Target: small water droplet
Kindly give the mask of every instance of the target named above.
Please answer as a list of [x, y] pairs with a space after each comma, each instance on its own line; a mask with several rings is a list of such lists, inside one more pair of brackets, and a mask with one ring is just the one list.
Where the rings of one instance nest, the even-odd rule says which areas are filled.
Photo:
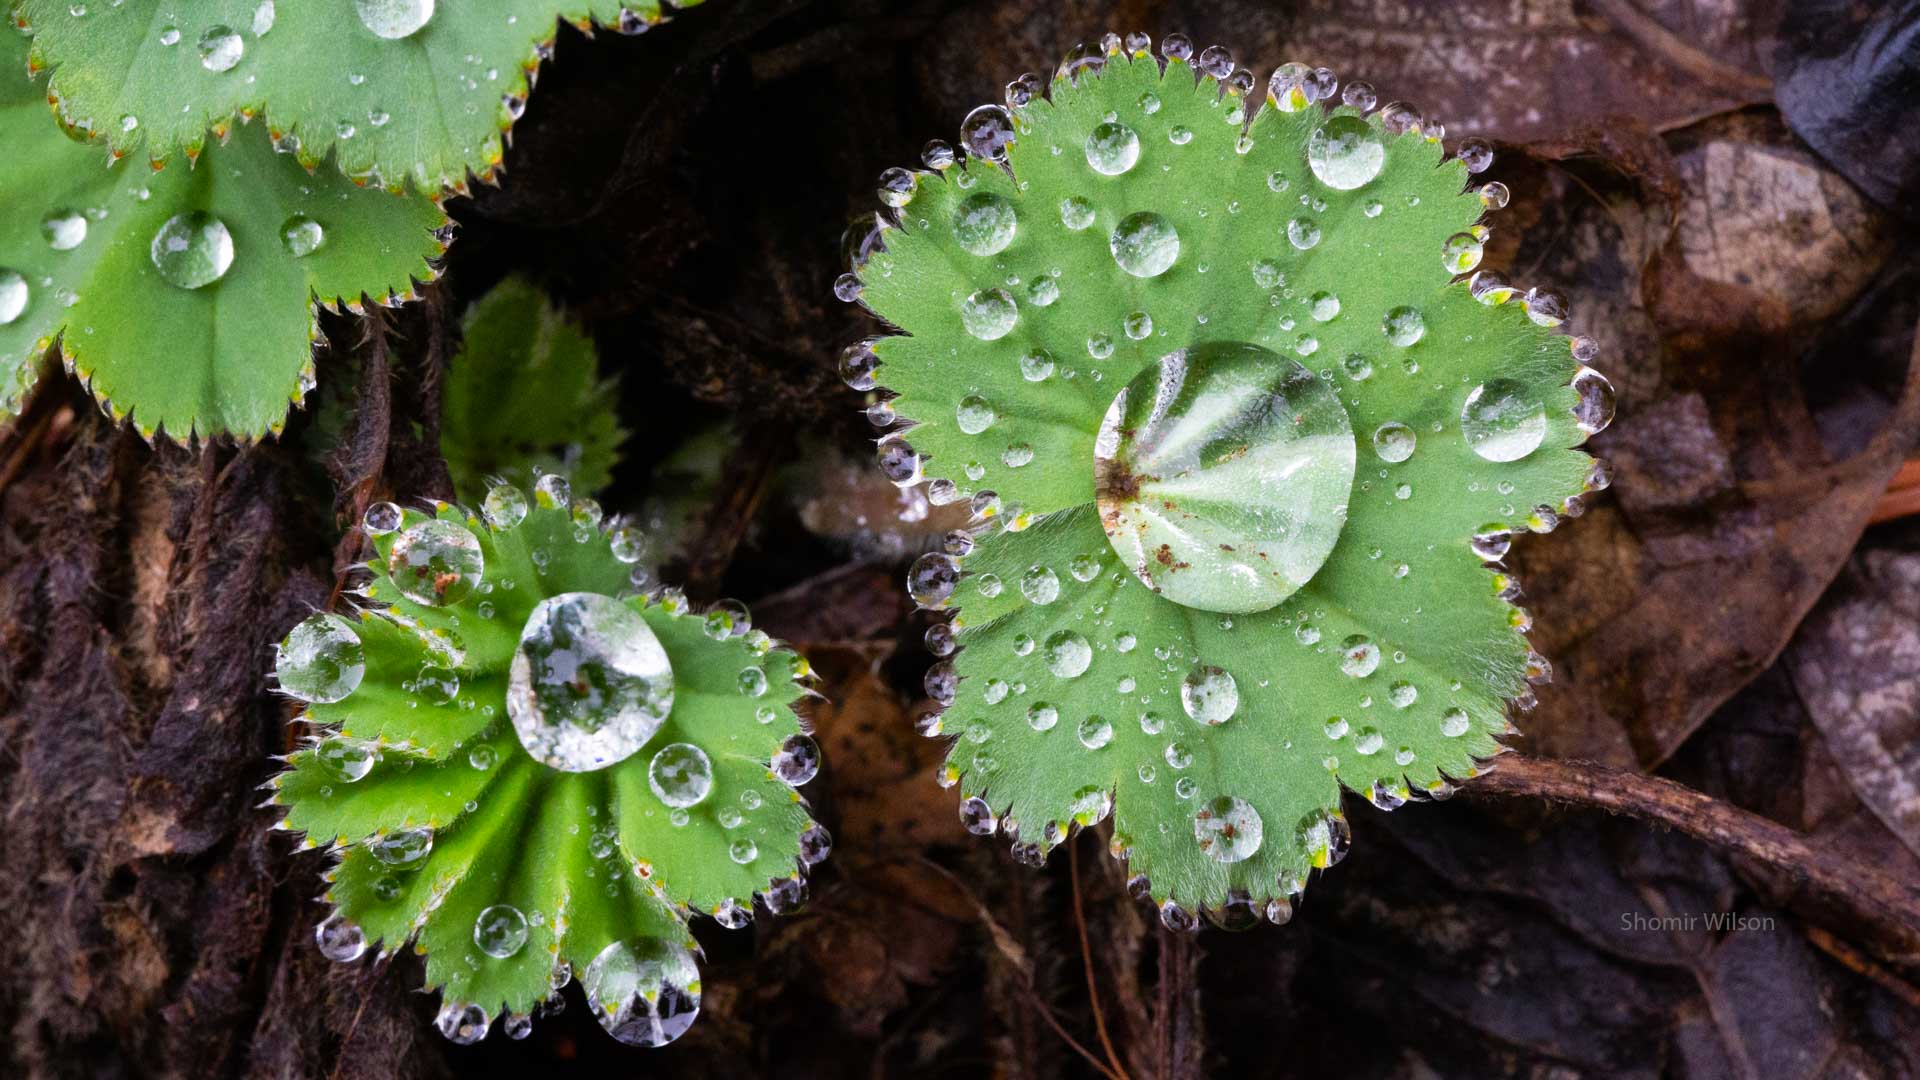
[[217, 73], [229, 71], [237, 65], [244, 54], [245, 46], [243, 38], [229, 27], [216, 24], [205, 31], [199, 40], [198, 45], [202, 65], [206, 70]]
[[475, 944], [485, 954], [496, 959], [506, 959], [515, 955], [524, 947], [529, 935], [528, 918], [517, 908], [508, 904], [496, 904], [483, 909], [476, 918], [472, 933]]
[[234, 256], [234, 245], [226, 225], [218, 218], [203, 211], [190, 211], [172, 216], [156, 231], [150, 246], [150, 258], [164, 280], [181, 289], [198, 289], [220, 279], [231, 266]]
[[323, 245], [325, 238], [323, 227], [315, 220], [304, 215], [296, 214], [286, 219], [281, 226], [280, 233], [285, 250], [296, 259], [312, 253]]
[[390, 40], [403, 39], [419, 31], [431, 20], [435, 11], [435, 0], [353, 0], [360, 22], [376, 36]]
[[1085, 141], [1084, 152], [1088, 165], [1102, 175], [1113, 176], [1122, 174], [1133, 168], [1140, 158], [1140, 140], [1133, 128], [1117, 122], [1107, 122], [1096, 126]]

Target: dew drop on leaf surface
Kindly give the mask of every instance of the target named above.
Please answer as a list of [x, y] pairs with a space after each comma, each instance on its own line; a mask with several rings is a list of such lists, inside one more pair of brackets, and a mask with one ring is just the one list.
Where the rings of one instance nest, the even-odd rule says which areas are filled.
[[345, 618], [331, 613], [318, 613], [299, 623], [281, 644], [276, 665], [276, 675], [282, 691], [300, 700], [313, 703], [330, 703], [343, 700], [359, 686], [365, 673], [365, 656], [359, 637]]
[[707, 754], [697, 746], [683, 742], [666, 745], [654, 754], [648, 771], [649, 785], [654, 794], [668, 807], [683, 808], [695, 806], [707, 797], [713, 785], [713, 770]]
[[416, 33], [430, 21], [435, 11], [435, 0], [354, 0], [356, 12], [362, 24], [379, 38], [398, 40]]
[[435, 607], [457, 604], [468, 596], [479, 583], [484, 569], [484, 559], [478, 539], [467, 529], [455, 522], [436, 519], [419, 523], [405, 530], [394, 542], [388, 558], [388, 572], [398, 590], [410, 600], [423, 605]]
[[473, 928], [473, 940], [483, 953], [497, 959], [507, 959], [517, 954], [526, 943], [529, 933], [528, 920], [520, 910], [510, 904], [496, 904], [483, 909], [476, 918]]
[[1385, 160], [1385, 144], [1381, 133], [1366, 121], [1356, 117], [1342, 115], [1332, 117], [1309, 137], [1307, 145], [1308, 164], [1316, 178], [1329, 187], [1338, 190], [1351, 190], [1361, 187], [1379, 175]]
[[1470, 449], [1481, 458], [1494, 462], [1510, 462], [1526, 457], [1542, 444], [1547, 426], [1544, 405], [1521, 384], [1506, 379], [1495, 379], [1476, 387], [1467, 397], [1461, 413], [1461, 431]]
[[219, 219], [203, 211], [190, 211], [172, 216], [156, 231], [150, 246], [150, 258], [164, 280], [181, 289], [197, 289], [220, 279], [230, 267], [234, 258], [234, 245], [226, 225]]
[[12, 323], [25, 311], [30, 297], [30, 287], [24, 276], [15, 270], [0, 268], [0, 327]]
[[1114, 398], [1095, 440], [1095, 487], [1102, 526], [1123, 563], [1150, 589], [1185, 607], [1232, 613], [1267, 610], [1308, 582], [1332, 551], [1341, 529], [1356, 464], [1351, 424], [1332, 389], [1296, 362], [1249, 343], [1218, 342], [1178, 351], [1145, 368]]
[[700, 1011], [701, 994], [699, 973], [691, 952], [677, 943], [649, 938], [611, 943], [594, 958], [580, 979], [595, 1018], [614, 1038], [631, 1045], [658, 1047], [674, 1041], [690, 1027]]
[[1235, 863], [1249, 858], [1260, 849], [1263, 839], [1263, 823], [1257, 811], [1242, 799], [1231, 796], [1222, 796], [1206, 802], [1194, 813], [1193, 828], [1196, 841], [1207, 856], [1220, 863]]
[[674, 699], [673, 675], [667, 654], [645, 619], [622, 601], [594, 593], [566, 593], [541, 601], [529, 616], [510, 667], [507, 707], [518, 737], [530, 755], [556, 769], [572, 772], [594, 771], [614, 764], [636, 753], [665, 721]]

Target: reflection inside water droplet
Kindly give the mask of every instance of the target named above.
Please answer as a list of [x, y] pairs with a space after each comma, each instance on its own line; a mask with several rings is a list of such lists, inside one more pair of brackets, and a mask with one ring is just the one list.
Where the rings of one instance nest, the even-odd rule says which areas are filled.
[[1351, 425], [1333, 390], [1297, 362], [1250, 344], [1218, 341], [1175, 352], [1142, 370], [1112, 402], [1095, 442], [1096, 494], [1103, 527], [1120, 559], [1148, 588], [1184, 606], [1219, 612], [1250, 612], [1272, 608], [1307, 582], [1331, 553], [1341, 530], [1356, 461]]
[[510, 667], [507, 708], [521, 742], [530, 755], [556, 769], [575, 772], [597, 770], [627, 758], [639, 750], [664, 722], [674, 699], [673, 674], [666, 652], [642, 615], [620, 600], [594, 593], [568, 593], [543, 600], [530, 614]]

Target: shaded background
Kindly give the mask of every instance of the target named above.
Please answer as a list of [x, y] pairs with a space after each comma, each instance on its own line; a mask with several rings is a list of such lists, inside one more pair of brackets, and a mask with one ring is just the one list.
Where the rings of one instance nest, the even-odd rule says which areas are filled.
[[[1034, 872], [956, 828], [954, 799], [931, 782], [942, 747], [911, 734], [928, 657], [901, 585], [905, 563], [953, 522], [878, 477], [861, 400], [832, 374], [837, 350], [870, 327], [830, 293], [848, 220], [873, 206], [872, 183], [1025, 69], [1046, 69], [1076, 40], [1135, 28], [1225, 44], [1260, 74], [1296, 58], [1367, 80], [1462, 135], [1492, 138], [1514, 205], [1496, 216], [1486, 266], [1565, 292], [1620, 394], [1619, 420], [1593, 442], [1617, 480], [1577, 523], [1518, 543], [1514, 558], [1556, 675], [1516, 747], [1667, 776], [1807, 834], [1823, 852], [1920, 884], [1920, 518], [1918, 411], [1920, 3], [1514, 0], [1502, 4], [711, 2], [640, 38], [564, 32], [516, 134], [504, 186], [451, 204], [463, 233], [429, 302], [366, 322], [329, 317], [321, 385], [358, 406], [340, 440], [302, 413], [278, 442], [192, 453], [115, 431], [68, 380], [53, 379], [0, 441], [0, 808], [0, 1075], [352, 1077], [520, 1074], [557, 1067], [660, 1075], [1097, 1075], [1096, 1002], [1119, 1066], [1133, 1076], [1905, 1077], [1920, 1074], [1920, 957], [1875, 949], [1876, 932], [1809, 898], [1800, 867], [1727, 856], [1679, 834], [1536, 798], [1475, 795], [1388, 815], [1350, 800], [1356, 854], [1314, 884], [1292, 925], [1176, 939], [1132, 901], [1097, 829]], [[447, 494], [436, 446], [438, 385], [465, 304], [510, 270], [536, 278], [592, 329], [633, 437], [605, 505], [673, 524], [682, 551], [667, 568], [698, 600], [737, 595], [826, 676], [816, 722], [828, 764], [806, 793], [838, 840], [804, 912], [730, 934], [705, 921], [704, 1015], [666, 1050], [628, 1050], [599, 1033], [579, 1000], [524, 1041], [455, 1049], [435, 1035], [417, 961], [331, 966], [311, 945], [322, 859], [293, 856], [252, 793], [287, 740], [285, 704], [264, 693], [273, 641], [328, 594], [352, 542], [339, 528], [372, 498]], [[1735, 932], [1627, 930], [1622, 917], [1733, 911], [1771, 924]]]

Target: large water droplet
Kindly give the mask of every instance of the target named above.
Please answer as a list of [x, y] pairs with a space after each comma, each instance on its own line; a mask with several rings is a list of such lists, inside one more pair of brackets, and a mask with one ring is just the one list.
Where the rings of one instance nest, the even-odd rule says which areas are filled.
[[1043, 656], [1048, 669], [1056, 676], [1063, 678], [1075, 678], [1084, 673], [1090, 665], [1092, 657], [1092, 649], [1086, 638], [1077, 632], [1070, 630], [1060, 630], [1049, 636], [1043, 646]]
[[713, 769], [708, 755], [696, 745], [682, 742], [666, 745], [655, 754], [649, 767], [648, 777], [651, 790], [667, 807], [686, 808], [702, 802], [710, 793], [713, 783]]
[[811, 781], [818, 773], [821, 761], [821, 750], [812, 738], [804, 734], [794, 734], [785, 739], [770, 761], [769, 768], [776, 778], [790, 787], [799, 787]]
[[956, 240], [963, 250], [977, 256], [990, 256], [1001, 252], [1011, 244], [1016, 234], [1017, 218], [1012, 204], [1003, 196], [989, 192], [978, 192], [961, 201], [953, 213], [952, 226]]
[[1009, 114], [1003, 107], [996, 105], [984, 105], [973, 109], [963, 121], [960, 132], [961, 144], [975, 157], [986, 161], [999, 162], [1006, 159], [1008, 145], [1012, 144], [1014, 133]]
[[354, 0], [358, 16], [363, 25], [377, 36], [391, 40], [402, 39], [415, 33], [427, 24], [434, 14], [436, 0]]
[[1521, 384], [1510, 380], [1496, 379], [1475, 388], [1466, 399], [1461, 415], [1461, 430], [1470, 449], [1481, 458], [1495, 462], [1510, 462], [1526, 457], [1542, 444], [1547, 427], [1544, 405]]
[[234, 257], [234, 247], [230, 233], [221, 220], [203, 211], [190, 211], [172, 216], [156, 231], [150, 246], [150, 258], [164, 280], [175, 286], [186, 289], [197, 289], [220, 279], [231, 265]]
[[408, 599], [420, 604], [435, 607], [456, 604], [467, 597], [481, 580], [485, 561], [478, 539], [466, 528], [452, 520], [432, 519], [406, 529], [393, 543], [386, 568], [396, 587]]
[[281, 226], [280, 233], [285, 250], [295, 258], [303, 257], [320, 248], [325, 240], [324, 230], [318, 222], [308, 216], [296, 214], [286, 219]]
[[603, 949], [588, 966], [580, 980], [590, 1006], [601, 1026], [617, 1039], [631, 1045], [657, 1047], [672, 1042], [689, 1028], [699, 1013], [701, 995], [699, 972], [691, 951], [676, 943], [655, 938], [641, 938], [628, 942], [616, 942]]
[[1137, 374], [1113, 401], [1095, 442], [1096, 493], [1103, 527], [1121, 559], [1148, 588], [1184, 606], [1219, 612], [1251, 612], [1272, 608], [1307, 582], [1330, 555], [1341, 530], [1357, 456], [1350, 423], [1332, 388], [1295, 361], [1250, 344], [1217, 341], [1169, 354]]
[[335, 778], [343, 782], [352, 783], [363, 779], [372, 769], [378, 758], [377, 746], [373, 743], [337, 736], [331, 736], [320, 741], [314, 748], [315, 757]]
[[1140, 156], [1140, 141], [1136, 132], [1129, 126], [1116, 122], [1107, 122], [1096, 126], [1086, 139], [1084, 147], [1085, 158], [1089, 166], [1099, 173], [1110, 176], [1123, 174], [1135, 166]]
[[24, 312], [30, 298], [30, 287], [24, 276], [18, 272], [10, 269], [0, 269], [0, 327], [12, 323]]
[[496, 904], [483, 909], [476, 918], [472, 933], [475, 945], [485, 954], [496, 959], [507, 959], [518, 953], [524, 947], [529, 935], [529, 925], [525, 914], [510, 904]]
[[1060, 595], [1060, 582], [1057, 574], [1050, 568], [1043, 565], [1034, 565], [1023, 575], [1020, 586], [1023, 596], [1031, 603], [1038, 605], [1052, 604]]
[[409, 828], [401, 828], [367, 839], [364, 845], [370, 855], [384, 865], [400, 870], [411, 870], [423, 865], [431, 853], [434, 842], [434, 831], [431, 827], [420, 826]]
[[963, 433], [971, 435], [980, 434], [990, 427], [998, 417], [990, 402], [980, 395], [971, 394], [962, 399], [956, 407], [956, 425]]
[[1224, 724], [1236, 714], [1239, 702], [1237, 683], [1232, 674], [1217, 666], [1202, 665], [1193, 669], [1183, 680], [1180, 690], [1183, 709], [1192, 720], [1211, 725]]
[[241, 35], [225, 25], [215, 25], [208, 28], [199, 39], [198, 46], [202, 65], [206, 70], [218, 73], [229, 71], [238, 64], [244, 53], [245, 46]]
[[1421, 340], [1426, 330], [1423, 316], [1418, 310], [1409, 306], [1401, 306], [1391, 309], [1383, 318], [1382, 329], [1389, 341], [1396, 346], [1409, 347]]
[[1221, 796], [1206, 803], [1196, 812], [1193, 825], [1195, 838], [1204, 853], [1216, 862], [1231, 863], [1243, 861], [1257, 852], [1263, 841], [1263, 825], [1260, 815], [1250, 804], [1237, 797]]
[[1309, 166], [1316, 178], [1329, 187], [1339, 190], [1358, 189], [1378, 176], [1384, 163], [1385, 145], [1382, 134], [1368, 122], [1357, 117], [1342, 115], [1332, 117], [1309, 137], [1307, 151]]
[[71, 209], [57, 209], [46, 214], [41, 223], [42, 236], [53, 250], [64, 251], [78, 247], [86, 238], [89, 223], [84, 215]]
[[[1572, 411], [1577, 425], [1584, 434], [1590, 435], [1598, 433], [1610, 425], [1615, 413], [1615, 391], [1609, 380], [1595, 369], [1583, 366], [1576, 374], [1571, 384], [1578, 397]], [[7, 322], [4, 295], [4, 275], [0, 275], [0, 324]]]
[[499, 484], [490, 488], [483, 501], [482, 512], [490, 526], [496, 530], [512, 529], [523, 521], [529, 512], [528, 502], [524, 493], [515, 485]]
[[1111, 742], [1114, 732], [1112, 724], [1105, 717], [1095, 714], [1087, 717], [1080, 722], [1077, 731], [1077, 738], [1086, 749], [1101, 749]]
[[360, 684], [365, 672], [364, 650], [358, 636], [346, 619], [331, 613], [317, 613], [297, 625], [281, 644], [276, 663], [276, 676], [282, 690], [291, 696], [310, 703], [331, 703], [346, 699]]
[[960, 313], [963, 325], [968, 333], [983, 341], [996, 340], [1011, 332], [1017, 320], [1017, 304], [1005, 289], [991, 288], [976, 291], [963, 300]]
[[1110, 249], [1115, 260], [1122, 270], [1136, 277], [1149, 278], [1158, 276], [1170, 268], [1179, 257], [1180, 239], [1172, 224], [1159, 214], [1143, 211], [1133, 214], [1122, 220], [1110, 237]]
[[1363, 678], [1371, 674], [1379, 665], [1381, 654], [1379, 647], [1364, 635], [1355, 634], [1349, 637], [1342, 643], [1341, 669], [1344, 673], [1355, 678]]
[[531, 612], [511, 664], [507, 706], [521, 743], [535, 759], [567, 772], [595, 771], [627, 758], [640, 749], [664, 722], [674, 699], [673, 675], [667, 654], [645, 619], [624, 602], [594, 593], [568, 593], [542, 600]]
[[433, 1023], [445, 1038], [456, 1045], [472, 1045], [485, 1037], [491, 1021], [485, 1009], [481, 1005], [448, 1000], [443, 1003]]

